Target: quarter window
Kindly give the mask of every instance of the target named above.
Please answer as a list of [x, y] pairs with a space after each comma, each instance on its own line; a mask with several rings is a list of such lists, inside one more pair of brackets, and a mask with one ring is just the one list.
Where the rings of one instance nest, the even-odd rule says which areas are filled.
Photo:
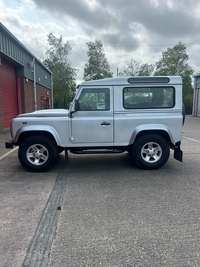
[[145, 88], [124, 88], [123, 93], [123, 100], [124, 108], [127, 109], [133, 109], [146, 108], [150, 109], [159, 108], [170, 108], [174, 107], [175, 99], [175, 91], [174, 87], [153, 87], [149, 88], [143, 87]]

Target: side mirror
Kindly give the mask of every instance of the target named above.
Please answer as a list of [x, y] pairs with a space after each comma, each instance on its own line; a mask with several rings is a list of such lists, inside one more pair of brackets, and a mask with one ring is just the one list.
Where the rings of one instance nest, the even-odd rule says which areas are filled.
[[75, 111], [79, 110], [78, 109], [78, 101], [79, 100], [75, 99], [74, 110]]
[[72, 119], [72, 114], [75, 113], [78, 109], [78, 101], [76, 98], [74, 101], [74, 110], [71, 110], [72, 106], [73, 106], [73, 102], [71, 103], [70, 108], [70, 116]]

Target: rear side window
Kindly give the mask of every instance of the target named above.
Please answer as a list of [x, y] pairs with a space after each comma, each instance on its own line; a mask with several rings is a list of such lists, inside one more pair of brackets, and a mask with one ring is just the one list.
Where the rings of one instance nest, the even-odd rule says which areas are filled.
[[175, 103], [175, 88], [173, 87], [142, 87], [138, 88], [124, 88], [123, 93], [123, 104], [125, 109], [138, 109], [143, 108], [141, 109], [148, 108], [146, 109], [163, 108], [170, 108], [174, 107]]

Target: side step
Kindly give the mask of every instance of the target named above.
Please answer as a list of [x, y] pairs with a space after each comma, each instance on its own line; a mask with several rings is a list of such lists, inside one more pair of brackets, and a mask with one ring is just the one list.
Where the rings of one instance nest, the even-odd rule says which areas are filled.
[[84, 149], [82, 150], [70, 150], [71, 153], [78, 154], [98, 154], [113, 153], [122, 153], [126, 150], [118, 149]]

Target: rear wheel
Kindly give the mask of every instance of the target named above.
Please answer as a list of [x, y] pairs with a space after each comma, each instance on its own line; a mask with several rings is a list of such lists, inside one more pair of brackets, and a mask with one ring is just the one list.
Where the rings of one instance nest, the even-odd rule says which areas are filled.
[[137, 165], [143, 169], [157, 169], [163, 166], [168, 160], [170, 152], [168, 143], [167, 142], [163, 137], [157, 134], [148, 134], [139, 138], [133, 146], [132, 149], [131, 154], [135, 161]]
[[49, 140], [49, 139], [42, 136], [34, 136], [26, 139], [20, 144], [18, 152], [18, 157], [21, 164], [26, 170], [36, 172], [42, 172], [46, 171], [52, 167], [56, 161], [58, 157], [58, 150], [56, 145], [53, 140]]

